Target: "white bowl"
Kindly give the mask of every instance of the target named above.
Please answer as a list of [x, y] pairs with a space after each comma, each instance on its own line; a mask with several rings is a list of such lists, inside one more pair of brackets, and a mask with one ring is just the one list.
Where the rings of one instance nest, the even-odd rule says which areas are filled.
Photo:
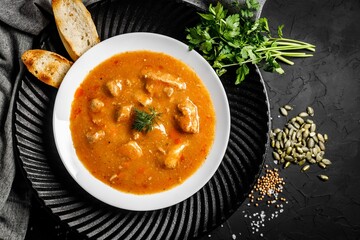
[[[55, 102], [53, 117], [53, 128], [55, 141], [58, 152], [64, 165], [69, 173], [79, 185], [89, 193], [98, 199], [110, 205], [124, 209], [142, 211], [159, 209], [171, 206], [180, 202], [190, 197], [202, 188], [210, 179], [216, 171], [222, 160], [226, 150], [230, 133], [230, 113], [228, 101], [222, 83], [212, 68], [205, 59], [194, 50], [190, 51], [187, 45], [179, 41], [169, 37], [157, 34], [149, 33], [129, 33], [116, 36], [103, 41], [98, 44], [89, 50], [84, 54], [75, 62], [66, 75], [58, 91]], [[75, 91], [91, 70], [105, 60], [116, 54], [127, 51], [134, 51], [136, 50], [146, 50], [165, 53], [174, 57], [182, 61], [192, 68], [202, 80], [207, 88], [214, 105], [216, 117], [215, 137], [213, 145], [208, 156], [204, 162], [196, 172], [181, 184], [167, 191], [151, 194], [140, 195], [122, 192], [111, 187], [94, 177], [87, 169], [78, 158], [73, 145], [70, 128], [70, 117], [71, 107]]]

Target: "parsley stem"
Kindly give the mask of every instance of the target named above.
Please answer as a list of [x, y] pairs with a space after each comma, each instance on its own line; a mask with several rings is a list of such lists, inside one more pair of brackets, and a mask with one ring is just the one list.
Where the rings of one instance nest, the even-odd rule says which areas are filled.
[[302, 48], [310, 51], [315, 52], [314, 46], [313, 48], [311, 45], [303, 44], [292, 43], [286, 42], [279, 42], [277, 41], [275, 42], [277, 46], [289, 46], [302, 47]]
[[302, 45], [306, 45], [310, 47], [315, 48], [315, 45], [311, 44], [301, 41], [293, 39], [283, 38], [270, 38], [269, 40], [273, 42], [275, 41], [278, 42], [282, 41], [284, 42], [288, 42], [297, 43]]
[[314, 54], [309, 54], [302, 52], [289, 52], [273, 51], [276, 53], [283, 56], [294, 57], [312, 57], [313, 55]]
[[274, 47], [272, 46], [270, 47], [260, 48], [254, 51], [257, 52], [261, 52], [271, 50], [284, 50], [282, 51], [291, 50], [299, 50], [306, 49], [306, 47], [302, 46], [295, 46], [289, 45], [291, 46], [285, 45], [287, 46], [278, 46]]
[[276, 56], [278, 59], [290, 65], [294, 65], [294, 62], [291, 61], [280, 55]]

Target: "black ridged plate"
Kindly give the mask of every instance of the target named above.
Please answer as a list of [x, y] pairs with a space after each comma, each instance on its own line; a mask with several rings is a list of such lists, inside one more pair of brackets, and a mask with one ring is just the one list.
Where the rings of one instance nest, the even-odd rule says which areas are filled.
[[[27, 72], [17, 86], [14, 110], [14, 120], [15, 152], [25, 174], [42, 204], [64, 223], [85, 237], [100, 239], [187, 239], [197, 237], [223, 223], [242, 203], [259, 175], [268, 143], [267, 138], [270, 123], [268, 101], [263, 81], [258, 71], [252, 67], [250, 76], [239, 86], [234, 86], [234, 76], [231, 72], [222, 78], [229, 99], [232, 123], [229, 144], [224, 158], [218, 170], [211, 180], [198, 192], [188, 199], [174, 206], [160, 210], [143, 212], [130, 211], [114, 208], [99, 201], [88, 194], [73, 180], [64, 167], [55, 148], [52, 127], [52, 115], [54, 102], [57, 90], [40, 82]], [[125, 32], [152, 32], [167, 35], [185, 42], [185, 28], [194, 26], [200, 19], [196, 13], [201, 10], [188, 3], [165, 0], [125, 0], [117, 1], [107, 0], [88, 6], [102, 40]], [[38, 38], [34, 47], [46, 49], [68, 56], [62, 45], [53, 22]]]

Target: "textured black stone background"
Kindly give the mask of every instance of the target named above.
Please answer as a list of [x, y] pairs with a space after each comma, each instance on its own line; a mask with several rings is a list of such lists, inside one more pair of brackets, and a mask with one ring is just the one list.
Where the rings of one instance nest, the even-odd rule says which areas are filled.
[[[295, 65], [290, 67], [284, 66], [285, 74], [281, 76], [263, 72], [270, 101], [272, 126], [282, 128], [287, 119], [280, 116], [278, 109], [285, 104], [294, 106], [293, 114], [301, 112], [308, 106], [312, 106], [315, 110], [314, 120], [318, 127], [317, 132], [329, 134], [325, 157], [334, 162], [326, 171], [314, 166], [306, 173], [301, 173], [299, 167], [293, 166], [287, 169], [278, 168], [286, 183], [282, 196], [289, 201], [279, 208], [263, 206], [255, 207], [246, 201], [225, 223], [201, 238], [202, 240], [209, 239], [294, 239], [333, 240], [360, 239], [360, 81], [360, 0], [267, 0], [261, 16], [268, 18], [271, 27], [274, 32], [279, 24], [284, 24], [284, 36], [316, 44], [316, 52], [314, 57], [306, 59], [295, 59]], [[35, 204], [32, 211], [28, 233], [26, 239], [77, 239], [76, 235], [57, 223], [39, 206]], [[280, 167], [273, 163], [270, 147], [266, 161], [270, 168]], [[329, 182], [320, 182], [316, 176], [321, 173], [327, 174], [330, 178]], [[264, 222], [258, 223], [261, 212], [263, 211]]]

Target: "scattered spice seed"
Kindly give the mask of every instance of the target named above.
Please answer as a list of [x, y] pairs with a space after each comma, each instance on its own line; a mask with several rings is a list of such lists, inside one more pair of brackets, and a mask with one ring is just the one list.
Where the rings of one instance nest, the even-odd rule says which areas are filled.
[[268, 168], [267, 164], [266, 167], [265, 174], [258, 179], [253, 189], [248, 196], [250, 200], [254, 200], [254, 204], [257, 208], [257, 205], [258, 207], [260, 202], [265, 201], [268, 205], [272, 204], [277, 203], [277, 202], [279, 198], [279, 194], [282, 193], [285, 184], [284, 180], [281, 176], [280, 178], [279, 172], [277, 168], [272, 169], [268, 169]]

